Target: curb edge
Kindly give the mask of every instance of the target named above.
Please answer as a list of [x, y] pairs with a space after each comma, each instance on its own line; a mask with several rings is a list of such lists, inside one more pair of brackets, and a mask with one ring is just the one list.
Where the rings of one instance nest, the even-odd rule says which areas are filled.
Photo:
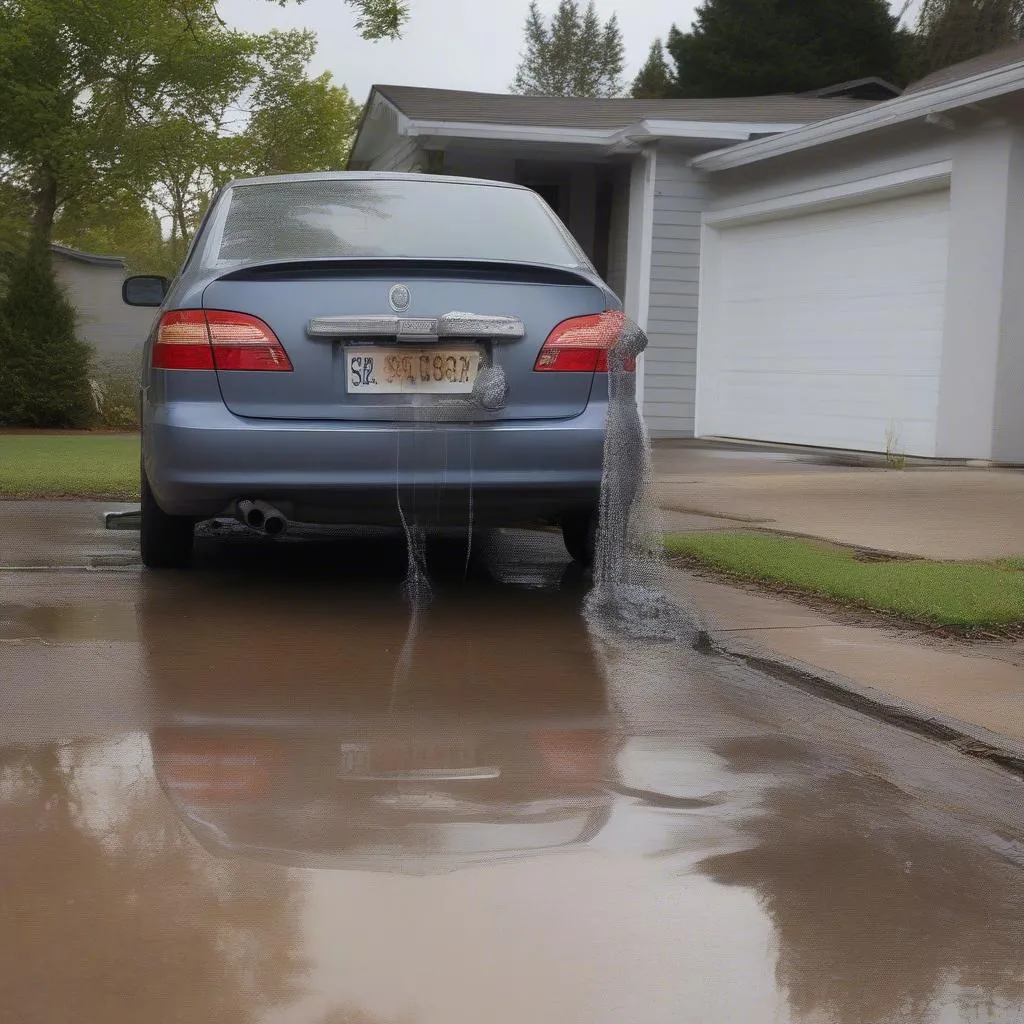
[[966, 755], [986, 760], [1024, 779], [1024, 743], [920, 705], [894, 697], [829, 670], [723, 636], [712, 628], [703, 631], [707, 650], [738, 660], [751, 667], [798, 688], [911, 732], [943, 743]]

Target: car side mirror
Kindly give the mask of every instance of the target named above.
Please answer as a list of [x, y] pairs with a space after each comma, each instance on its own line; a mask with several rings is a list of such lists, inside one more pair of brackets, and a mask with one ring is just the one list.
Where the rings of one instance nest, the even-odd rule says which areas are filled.
[[160, 307], [167, 293], [169, 286], [169, 281], [165, 277], [150, 275], [129, 276], [122, 284], [122, 298], [124, 303], [131, 306]]

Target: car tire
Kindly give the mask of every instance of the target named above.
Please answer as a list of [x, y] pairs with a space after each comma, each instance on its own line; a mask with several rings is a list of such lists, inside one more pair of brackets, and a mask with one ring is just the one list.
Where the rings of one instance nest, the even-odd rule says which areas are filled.
[[140, 548], [143, 565], [151, 569], [185, 569], [190, 562], [194, 543], [195, 522], [191, 517], [170, 515], [161, 509], [153, 494], [144, 471], [141, 476], [141, 509]]
[[564, 544], [572, 560], [585, 568], [593, 565], [595, 552], [598, 517], [596, 509], [569, 514], [562, 518], [561, 525]]

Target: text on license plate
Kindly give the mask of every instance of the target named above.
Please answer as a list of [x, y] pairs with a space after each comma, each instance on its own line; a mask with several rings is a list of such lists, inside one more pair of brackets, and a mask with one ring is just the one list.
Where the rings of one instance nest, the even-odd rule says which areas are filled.
[[412, 773], [431, 770], [454, 771], [468, 768], [476, 764], [477, 752], [475, 743], [466, 743], [422, 740], [415, 742], [341, 743], [339, 753], [339, 774], [344, 777], [382, 777], [392, 774]]
[[467, 393], [471, 391], [479, 370], [482, 356], [482, 348], [471, 346], [417, 348], [413, 347], [390, 348], [375, 346], [362, 348], [346, 348], [345, 353], [347, 388], [349, 393], [383, 394], [396, 393], [419, 393], [450, 394]]

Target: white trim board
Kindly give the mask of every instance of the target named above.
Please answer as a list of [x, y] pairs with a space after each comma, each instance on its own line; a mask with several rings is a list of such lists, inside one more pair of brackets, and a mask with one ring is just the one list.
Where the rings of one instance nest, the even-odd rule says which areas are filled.
[[515, 141], [554, 142], [588, 145], [607, 146], [620, 130], [553, 127], [526, 125], [505, 125], [490, 123], [434, 121], [407, 121], [404, 133], [412, 137], [424, 136]]
[[894, 127], [911, 120], [976, 104], [1024, 89], [1024, 60], [1014, 64], [973, 76], [969, 78], [878, 103], [868, 108], [801, 127], [782, 136], [753, 141], [727, 149], [717, 150], [694, 159], [693, 166], [710, 172], [739, 167], [884, 128]]
[[[650, 304], [655, 186], [657, 152], [654, 147], [646, 147], [633, 163], [630, 183], [626, 284], [624, 302], [626, 312], [642, 330], [646, 331]], [[644, 370], [645, 358], [642, 353], [637, 359], [636, 380], [637, 403], [642, 417], [644, 400]]]
[[[728, 227], [854, 205], [921, 192], [948, 188], [951, 180], [952, 161], [938, 162], [841, 184], [814, 189], [724, 209], [707, 211], [702, 216], [702, 225], [708, 228]], [[702, 252], [706, 236], [702, 233]]]
[[645, 119], [624, 127], [609, 128], [557, 127], [533, 125], [513, 125], [485, 122], [466, 122], [435, 120], [405, 120], [399, 124], [399, 133], [415, 137], [452, 138], [520, 142], [548, 142], [618, 148], [663, 138], [745, 142], [753, 135], [777, 134], [804, 127], [807, 122], [779, 123], [745, 122], [675, 121], [660, 119]]
[[709, 122], [659, 119], [646, 119], [619, 132], [629, 138], [669, 139], [682, 138], [747, 141], [753, 135], [777, 134], [805, 127], [808, 121], [788, 123]]

